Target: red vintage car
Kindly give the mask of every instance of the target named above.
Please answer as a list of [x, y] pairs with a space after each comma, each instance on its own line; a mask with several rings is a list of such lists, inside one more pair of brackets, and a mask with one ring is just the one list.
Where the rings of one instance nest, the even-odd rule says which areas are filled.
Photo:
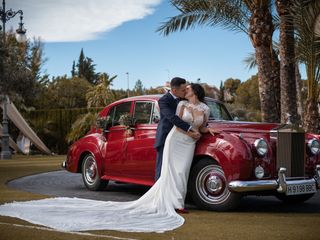
[[[312, 197], [320, 187], [320, 135], [305, 133], [298, 128], [291, 125], [283, 125], [271, 123], [257, 123], [234, 121], [222, 102], [209, 98], [205, 99], [211, 110], [209, 125], [222, 132], [217, 135], [204, 134], [197, 144], [188, 184], [188, 194], [199, 208], [220, 211], [230, 210], [236, 207], [242, 196], [250, 194], [265, 195], [274, 195], [283, 201], [292, 202], [302, 202]], [[76, 142], [69, 148], [67, 159], [62, 165], [70, 172], [81, 173], [86, 187], [91, 190], [101, 190], [107, 185], [109, 180], [153, 186], [154, 182], [156, 152], [153, 146], [155, 141], [157, 125], [160, 115], [157, 101], [162, 95], [146, 95], [123, 99], [113, 103], [103, 109], [100, 113], [100, 118], [105, 120], [102, 128], [93, 128], [87, 135]]]

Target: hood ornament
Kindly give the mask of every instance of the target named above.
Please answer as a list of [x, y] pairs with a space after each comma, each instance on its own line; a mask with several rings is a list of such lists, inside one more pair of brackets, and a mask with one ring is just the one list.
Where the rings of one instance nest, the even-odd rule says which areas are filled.
[[288, 113], [286, 113], [286, 117], [285, 120], [286, 124], [292, 124], [292, 115]]

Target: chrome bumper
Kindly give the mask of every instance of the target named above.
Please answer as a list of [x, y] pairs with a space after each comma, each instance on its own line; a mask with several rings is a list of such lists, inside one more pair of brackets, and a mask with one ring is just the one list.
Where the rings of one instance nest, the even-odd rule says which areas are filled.
[[67, 168], [66, 160], [65, 162], [64, 160], [61, 164], [61, 167], [65, 169]]
[[[280, 193], [285, 193], [287, 188], [287, 183], [285, 174], [286, 172], [286, 168], [280, 168], [278, 172], [278, 179], [276, 180], [268, 180], [246, 181], [231, 181], [228, 186], [231, 191], [238, 192], [263, 191], [270, 190], [276, 190]], [[295, 184], [310, 183], [315, 183], [318, 189], [320, 189], [320, 165], [317, 165], [315, 171], [316, 173], [313, 179], [293, 180], [289, 182]]]

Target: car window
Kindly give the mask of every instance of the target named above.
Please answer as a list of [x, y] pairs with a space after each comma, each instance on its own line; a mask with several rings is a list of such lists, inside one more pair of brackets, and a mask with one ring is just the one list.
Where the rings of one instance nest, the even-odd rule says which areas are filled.
[[135, 123], [138, 124], [149, 124], [151, 123], [151, 119], [153, 107], [153, 102], [135, 102], [135, 108], [134, 115]]
[[130, 116], [131, 102], [127, 102], [120, 104], [113, 107], [110, 111], [108, 115], [109, 117], [110, 115], [111, 123], [110, 125], [113, 126], [121, 125], [122, 124], [121, 121], [125, 118], [129, 116]]
[[106, 118], [107, 120], [106, 129], [107, 127], [107, 129], [111, 127], [112, 125], [113, 120], [116, 107], [115, 106], [113, 107], [109, 110], [109, 112]]
[[225, 106], [219, 103], [212, 101], [207, 101], [207, 105], [209, 106], [210, 110], [210, 115], [209, 119], [220, 120], [232, 120], [232, 118], [231, 116], [225, 107]]
[[160, 119], [160, 113], [158, 109], [154, 103], [153, 108], [152, 119], [152, 123], [155, 124], [159, 123]]

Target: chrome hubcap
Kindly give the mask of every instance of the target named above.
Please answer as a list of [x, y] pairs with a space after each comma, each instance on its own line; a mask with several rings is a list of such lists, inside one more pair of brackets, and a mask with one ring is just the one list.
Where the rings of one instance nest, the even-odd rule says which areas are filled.
[[213, 194], [216, 193], [218, 193], [223, 187], [223, 183], [221, 179], [219, 177], [215, 176], [211, 176], [208, 179], [207, 183], [206, 181], [206, 187], [209, 192]]
[[85, 161], [85, 167], [84, 165], [85, 175], [86, 180], [89, 184], [93, 184], [95, 182], [97, 175], [97, 166], [95, 161], [93, 157], [89, 156]]
[[200, 198], [205, 202], [209, 204], [220, 204], [227, 200], [231, 193], [230, 192], [227, 187], [227, 181], [224, 173], [220, 166], [216, 165], [208, 165], [202, 169], [198, 174], [196, 180], [196, 190]]

